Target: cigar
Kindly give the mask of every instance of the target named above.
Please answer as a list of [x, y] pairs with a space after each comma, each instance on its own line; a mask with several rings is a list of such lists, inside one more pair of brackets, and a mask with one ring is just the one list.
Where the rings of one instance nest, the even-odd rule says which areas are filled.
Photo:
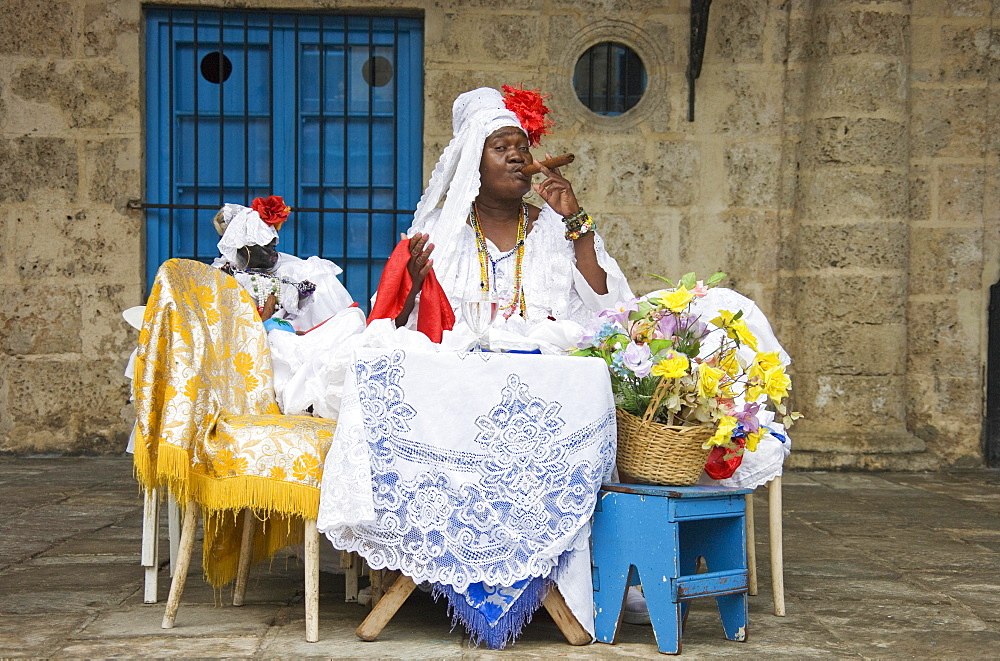
[[521, 173], [530, 176], [541, 172], [539, 164], [551, 169], [561, 167], [571, 163], [575, 160], [575, 156], [572, 152], [548, 159], [534, 162], [521, 169]]

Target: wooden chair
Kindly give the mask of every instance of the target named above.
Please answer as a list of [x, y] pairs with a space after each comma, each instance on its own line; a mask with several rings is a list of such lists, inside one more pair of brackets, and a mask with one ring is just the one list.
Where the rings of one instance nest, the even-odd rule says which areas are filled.
[[[307, 641], [318, 640], [318, 534], [316, 528], [322, 467], [337, 423], [333, 420], [281, 414], [275, 401], [267, 339], [252, 299], [234, 279], [209, 266], [189, 260], [172, 259], [161, 265], [154, 282], [140, 336], [134, 377], [137, 423], [134, 460], [138, 479], [154, 503], [156, 490], [166, 490], [184, 505], [184, 517], [163, 628], [174, 625], [190, 562], [199, 512], [206, 518], [203, 563], [206, 579], [218, 588], [236, 579], [235, 604], [243, 603], [249, 565], [306, 538], [306, 607]], [[152, 535], [156, 517], [146, 518]], [[268, 526], [256, 526], [257, 518], [269, 520]]]
[[[304, 534], [304, 569], [306, 642], [319, 642], [319, 536], [315, 518], [303, 520]], [[192, 500], [185, 509], [179, 544], [177, 566], [174, 572], [164, 616], [160, 626], [165, 629], [173, 628], [183, 592], [193, 550], [200, 505]], [[252, 542], [258, 518], [252, 508], [246, 508], [241, 516], [242, 520], [241, 540], [238, 571], [235, 581], [233, 606], [244, 606], [252, 553]]]
[[[786, 616], [785, 608], [783, 570], [782, 489], [781, 475], [778, 475], [767, 483], [769, 504], [768, 509], [771, 580], [775, 616]], [[754, 526], [753, 492], [746, 495], [746, 516], [749, 581], [749, 595], [758, 595]]]

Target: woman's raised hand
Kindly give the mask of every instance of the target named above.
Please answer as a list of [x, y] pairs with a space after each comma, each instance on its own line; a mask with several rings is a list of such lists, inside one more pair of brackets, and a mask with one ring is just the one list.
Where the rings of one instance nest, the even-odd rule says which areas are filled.
[[[535, 190], [553, 210], [565, 217], [576, 213], [580, 207], [570, 182], [561, 175], [558, 169], [550, 169], [538, 162], [539, 168], [546, 179], [534, 186]], [[545, 158], [551, 158], [547, 153]]]
[[[409, 248], [410, 256], [407, 265], [408, 272], [412, 281], [412, 291], [419, 292], [426, 276], [430, 271], [434, 261], [429, 257], [435, 245], [428, 243], [429, 234], [415, 233], [409, 240]], [[406, 239], [406, 234], [401, 234], [401, 239]]]

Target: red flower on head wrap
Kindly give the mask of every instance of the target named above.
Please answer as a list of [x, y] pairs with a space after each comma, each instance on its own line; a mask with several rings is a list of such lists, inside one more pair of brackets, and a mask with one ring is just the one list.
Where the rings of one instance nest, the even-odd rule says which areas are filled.
[[506, 85], [502, 85], [505, 107], [517, 115], [523, 128], [527, 132], [530, 146], [538, 146], [542, 135], [552, 133], [548, 130], [554, 123], [545, 117], [550, 111], [544, 104], [544, 100], [551, 95], [541, 95], [539, 90], [526, 90]]
[[253, 200], [251, 204], [251, 208], [258, 213], [263, 222], [274, 227], [278, 231], [289, 215], [291, 208], [285, 204], [281, 196], [272, 195], [265, 198], [258, 197]]

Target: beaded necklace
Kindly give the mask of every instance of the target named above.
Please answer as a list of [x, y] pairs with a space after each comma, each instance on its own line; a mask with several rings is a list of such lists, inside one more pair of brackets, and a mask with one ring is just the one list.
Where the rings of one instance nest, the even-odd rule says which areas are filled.
[[[282, 279], [278, 276], [256, 271], [233, 269], [233, 274], [242, 273], [249, 276], [251, 293], [255, 301], [258, 313], [262, 315], [268, 297], [273, 294], [277, 300], [276, 310], [281, 307], [280, 300], [280, 286]], [[259, 285], [263, 283], [263, 288]]]
[[495, 282], [496, 265], [512, 254], [516, 254], [514, 273], [513, 293], [511, 303], [500, 308], [504, 313], [504, 318], [509, 319], [519, 307], [521, 316], [526, 318], [526, 304], [522, 284], [522, 270], [528, 212], [526, 204], [522, 202], [518, 221], [517, 238], [514, 249], [498, 259], [494, 261], [488, 250], [485, 237], [480, 226], [477, 205], [473, 202], [470, 213], [470, 221], [475, 231], [478, 255], [480, 266], [480, 287], [482, 292], [489, 293], [491, 289], [491, 270], [487, 264], [492, 268], [492, 278]]

